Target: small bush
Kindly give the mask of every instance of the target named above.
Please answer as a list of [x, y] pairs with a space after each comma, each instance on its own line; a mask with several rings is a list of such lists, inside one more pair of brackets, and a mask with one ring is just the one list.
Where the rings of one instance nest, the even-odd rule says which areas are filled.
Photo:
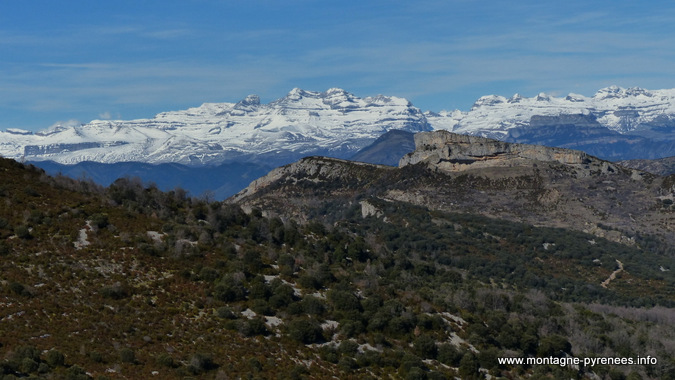
[[156, 359], [157, 363], [162, 366], [170, 368], [174, 368], [174, 362], [172, 357], [165, 353], [159, 355]]
[[110, 286], [104, 287], [101, 289], [101, 293], [105, 298], [109, 298], [117, 300], [124, 299], [130, 295], [127, 287], [119, 282], [118, 282]]
[[109, 224], [109, 222], [108, 215], [103, 213], [99, 213], [92, 215], [90, 219], [91, 225], [99, 229], [106, 228]]
[[39, 367], [39, 363], [33, 359], [28, 357], [24, 358], [23, 358], [20, 364], [20, 371], [28, 373], [37, 371], [38, 367]]
[[103, 356], [97, 351], [93, 351], [88, 354], [88, 355], [91, 360], [97, 363], [102, 363], [103, 361]]
[[29, 290], [22, 284], [17, 282], [13, 282], [9, 284], [9, 286], [10, 290], [17, 295], [24, 296], [31, 296], [31, 294]]
[[229, 307], [225, 306], [221, 307], [220, 307], [216, 310], [216, 314], [221, 318], [226, 319], [236, 319], [237, 317], [234, 313]]
[[252, 301], [251, 309], [257, 314], [260, 315], [268, 315], [266, 316], [274, 315], [274, 311], [270, 306], [268, 302], [263, 299], [257, 299]]
[[198, 353], [193, 355], [190, 360], [188, 366], [188, 370], [192, 373], [196, 375], [210, 370], [216, 368], [212, 358], [210, 355]]
[[123, 348], [120, 352], [120, 358], [122, 362], [129, 363], [135, 363], [136, 359], [135, 354], [133, 350], [129, 348]]
[[414, 349], [417, 355], [425, 359], [434, 359], [437, 357], [438, 351], [435, 340], [431, 337], [427, 335], [421, 335], [414, 340]]
[[344, 356], [346, 357], [339, 358], [341, 359], [338, 362], [338, 366], [342, 371], [346, 372], [350, 372], [358, 368], [358, 366], [354, 358]]
[[297, 341], [305, 344], [309, 344], [321, 341], [323, 340], [323, 331], [318, 321], [314, 319], [298, 319], [291, 321], [288, 325], [288, 333], [291, 338]]
[[270, 334], [263, 320], [256, 318], [244, 322], [240, 326], [240, 331], [243, 335], [248, 336], [265, 335]]
[[65, 356], [60, 352], [56, 350], [52, 349], [47, 353], [46, 358], [46, 362], [49, 366], [53, 367], [62, 366], [65, 364]]
[[210, 282], [214, 282], [215, 281], [220, 277], [220, 273], [215, 269], [210, 267], [204, 267], [200, 270], [199, 274], [199, 278], [204, 281]]
[[453, 344], [449, 343], [442, 343], [438, 348], [437, 359], [442, 363], [452, 367], [458, 367], [462, 358], [462, 354]]
[[345, 340], [343, 341], [342, 341], [338, 348], [338, 352], [344, 355], [350, 356], [354, 356], [357, 354], [359, 345], [355, 342], [351, 340]]
[[23, 239], [27, 240], [32, 238], [32, 236], [30, 231], [28, 227], [24, 225], [20, 225], [20, 226], [15, 227], [14, 232], [17, 237]]
[[82, 368], [76, 365], [72, 365], [66, 372], [66, 376], [65, 378], [69, 380], [86, 380], [90, 379], [90, 378]]

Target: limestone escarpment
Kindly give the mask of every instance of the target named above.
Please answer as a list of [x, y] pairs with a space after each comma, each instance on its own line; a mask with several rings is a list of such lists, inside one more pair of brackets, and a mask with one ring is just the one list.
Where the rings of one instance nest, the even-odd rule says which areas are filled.
[[532, 161], [555, 162], [571, 165], [578, 165], [590, 163], [594, 158], [581, 151], [525, 144], [509, 143], [481, 137], [455, 134], [446, 131], [423, 132], [415, 135], [415, 151], [404, 156], [399, 163], [399, 167], [416, 164], [422, 162], [433, 168], [450, 172], [463, 171], [469, 169], [489, 167], [510, 167]]

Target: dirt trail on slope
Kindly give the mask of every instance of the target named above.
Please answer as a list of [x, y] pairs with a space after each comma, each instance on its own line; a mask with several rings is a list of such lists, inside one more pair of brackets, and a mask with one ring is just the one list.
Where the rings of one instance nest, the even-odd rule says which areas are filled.
[[602, 287], [607, 288], [607, 287], [611, 281], [615, 279], [617, 274], [624, 270], [624, 267], [622, 263], [618, 260], [616, 260], [617, 263], [619, 267], [618, 269], [611, 273], [611, 275], [604, 281], [601, 284]]

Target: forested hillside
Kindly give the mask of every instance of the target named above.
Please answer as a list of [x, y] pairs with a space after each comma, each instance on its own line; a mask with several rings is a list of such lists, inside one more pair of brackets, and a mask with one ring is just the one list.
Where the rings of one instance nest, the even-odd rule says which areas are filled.
[[[582, 378], [621, 379], [675, 379], [675, 283], [673, 259], [662, 242], [645, 238], [630, 246], [569, 229], [535, 226], [464, 213], [451, 213], [362, 195], [359, 204], [320, 203], [305, 221], [270, 216], [256, 208], [243, 210], [236, 204], [187, 197], [185, 191], [162, 192], [135, 179], [120, 179], [107, 188], [62, 177], [49, 177], [41, 170], [5, 159], [0, 162], [0, 378], [130, 379], [237, 378], [255, 379], [352, 378], [454, 379], [504, 378], [559, 379]], [[658, 358], [657, 364], [581, 367], [553, 365], [499, 365], [498, 357], [647, 357]]]

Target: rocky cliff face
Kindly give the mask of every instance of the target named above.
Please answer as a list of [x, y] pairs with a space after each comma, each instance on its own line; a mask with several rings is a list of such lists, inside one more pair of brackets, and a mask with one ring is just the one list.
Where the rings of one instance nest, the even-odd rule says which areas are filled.
[[509, 143], [476, 136], [460, 135], [444, 131], [435, 131], [415, 134], [415, 151], [404, 156], [400, 161], [399, 166], [402, 167], [419, 163], [424, 163], [430, 167], [444, 171], [454, 172], [487, 167], [511, 167], [521, 165], [535, 161], [550, 162], [556, 162], [569, 165], [580, 165], [590, 163], [593, 158], [584, 152], [566, 149], [547, 147], [536, 145]]

